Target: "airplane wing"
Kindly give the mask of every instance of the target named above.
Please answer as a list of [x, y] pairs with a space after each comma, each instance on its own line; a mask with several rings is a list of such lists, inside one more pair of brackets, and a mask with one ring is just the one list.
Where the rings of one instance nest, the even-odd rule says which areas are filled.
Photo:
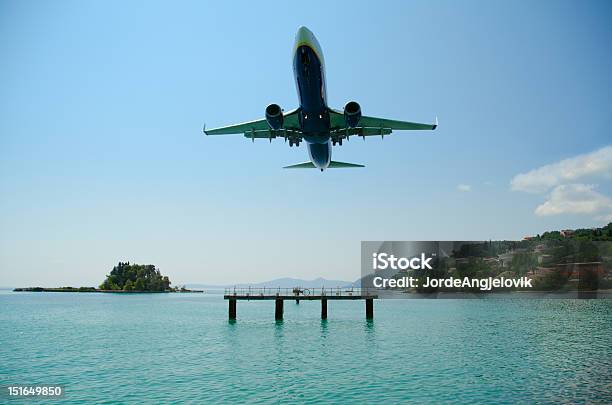
[[245, 137], [254, 139], [257, 138], [261, 138], [272, 139], [278, 137], [285, 137], [300, 136], [300, 130], [298, 120], [298, 108], [284, 114], [284, 122], [283, 129], [277, 130], [271, 129], [265, 118], [228, 126], [209, 129], [204, 128], [204, 134], [210, 135], [244, 134]]
[[380, 118], [367, 116], [362, 116], [357, 127], [353, 128], [347, 128], [343, 112], [335, 110], [330, 110], [330, 122], [332, 129], [332, 134], [341, 137], [346, 137], [352, 135], [364, 136], [385, 135], [391, 134], [393, 130], [435, 130], [437, 127], [437, 118], [433, 124], [426, 124]]

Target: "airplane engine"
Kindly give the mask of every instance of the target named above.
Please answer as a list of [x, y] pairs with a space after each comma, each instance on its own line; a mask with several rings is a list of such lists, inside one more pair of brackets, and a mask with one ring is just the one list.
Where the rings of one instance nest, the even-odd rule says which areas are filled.
[[354, 101], [350, 101], [345, 105], [344, 110], [344, 115], [346, 124], [349, 128], [353, 128], [357, 126], [361, 118], [361, 109], [358, 103]]
[[283, 126], [283, 113], [281, 107], [277, 104], [271, 104], [266, 107], [265, 112], [265, 117], [267, 122], [271, 129], [276, 130], [280, 130]]

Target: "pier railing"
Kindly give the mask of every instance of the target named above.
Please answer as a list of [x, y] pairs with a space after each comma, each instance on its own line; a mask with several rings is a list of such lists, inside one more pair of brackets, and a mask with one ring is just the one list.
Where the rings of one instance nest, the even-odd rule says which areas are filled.
[[290, 288], [279, 288], [263, 287], [259, 288], [247, 287], [234, 287], [232, 288], [225, 288], [224, 293], [225, 296], [258, 297], [268, 296], [291, 297], [299, 298], [312, 296], [321, 297], [372, 297], [377, 295], [376, 289], [371, 288], [339, 287], [325, 288], [327, 287], [315, 288], [304, 288], [300, 287]]

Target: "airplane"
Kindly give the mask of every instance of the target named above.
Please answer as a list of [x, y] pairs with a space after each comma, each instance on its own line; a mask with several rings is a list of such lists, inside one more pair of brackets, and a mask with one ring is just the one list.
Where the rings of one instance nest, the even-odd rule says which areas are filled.
[[355, 101], [349, 101], [341, 111], [327, 107], [327, 89], [325, 77], [325, 62], [320, 44], [312, 32], [303, 26], [297, 30], [293, 54], [293, 67], [295, 82], [299, 98], [299, 107], [286, 113], [278, 104], [269, 104], [265, 110], [265, 118], [233, 125], [211, 129], [204, 127], [203, 132], [208, 135], [242, 134], [253, 141], [260, 138], [272, 140], [278, 137], [289, 141], [289, 146], [299, 146], [302, 140], [307, 143], [310, 161], [283, 167], [287, 169], [318, 168], [321, 172], [328, 168], [341, 168], [364, 167], [364, 165], [335, 161], [331, 160], [333, 146], [342, 145], [343, 140], [355, 135], [360, 137], [389, 135], [394, 130], [435, 130], [438, 124], [437, 117], [433, 124], [425, 124], [393, 120], [362, 115], [360, 105]]

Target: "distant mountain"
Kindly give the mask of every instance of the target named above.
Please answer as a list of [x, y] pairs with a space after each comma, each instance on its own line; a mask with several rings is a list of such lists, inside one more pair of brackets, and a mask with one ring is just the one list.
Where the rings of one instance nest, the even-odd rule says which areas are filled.
[[302, 287], [307, 288], [319, 288], [324, 287], [328, 288], [339, 287], [344, 287], [351, 286], [353, 283], [349, 281], [337, 280], [330, 280], [322, 278], [317, 278], [313, 280], [306, 280], [294, 278], [281, 278], [258, 283], [244, 283], [221, 285], [199, 284], [196, 283], [192, 284], [186, 284], [186, 287], [191, 289], [214, 288], [224, 288], [237, 287], [241, 288], [248, 287], [254, 287], [258, 288], [265, 287], [273, 288], [277, 287], [284, 288]]

